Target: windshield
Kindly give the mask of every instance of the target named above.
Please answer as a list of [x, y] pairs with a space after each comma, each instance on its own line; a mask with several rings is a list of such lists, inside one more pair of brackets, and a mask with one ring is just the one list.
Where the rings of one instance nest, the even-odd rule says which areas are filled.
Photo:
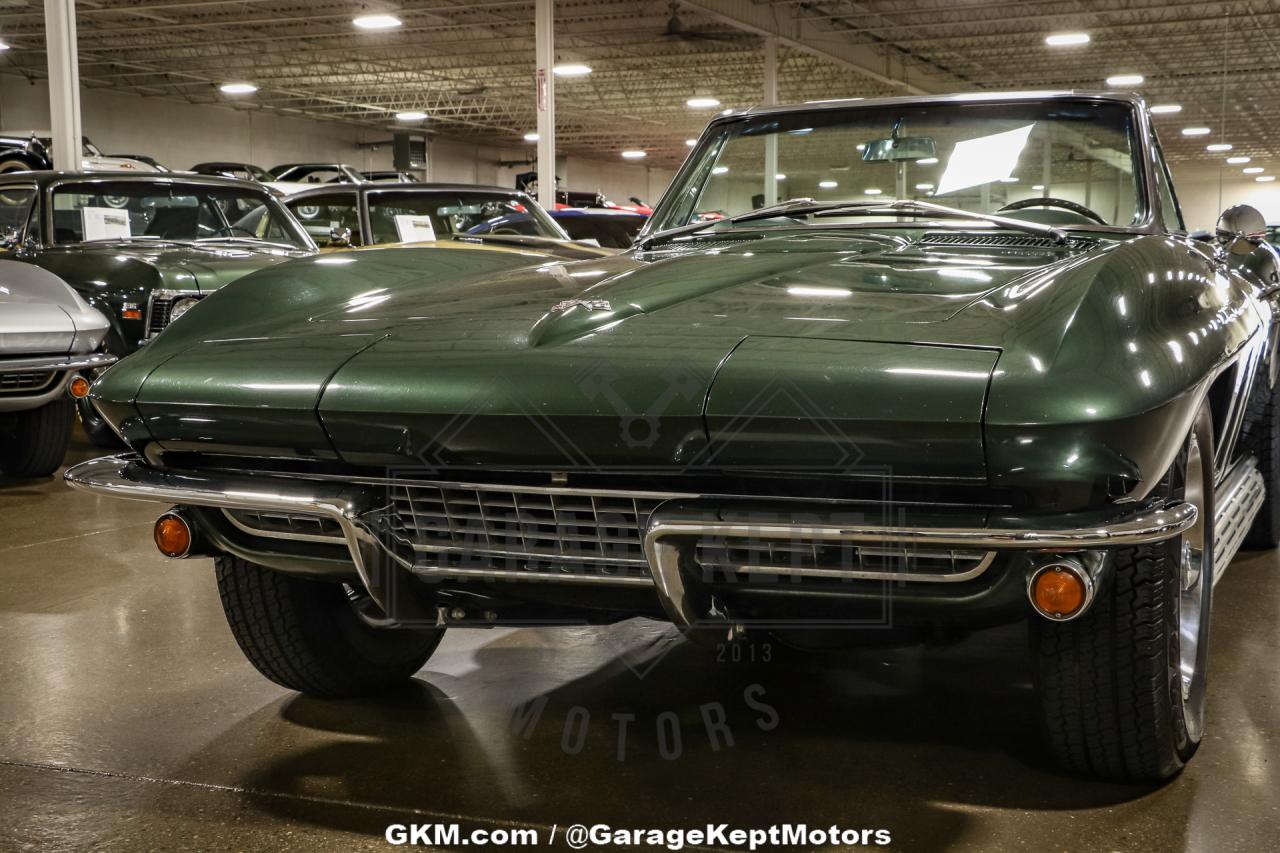
[[163, 240], [172, 242], [229, 241], [274, 243], [302, 250], [313, 246], [291, 217], [268, 194], [245, 188], [144, 181], [98, 181], [57, 184], [52, 193], [54, 242], [62, 244], [104, 240]]
[[[1001, 215], [1054, 226], [1134, 225], [1146, 216], [1132, 110], [1126, 104], [1044, 99], [1028, 103], [938, 103], [821, 110], [758, 116], [724, 124], [700, 143], [681, 182], [669, 192], [656, 215], [651, 232], [739, 215], [787, 199], [808, 197], [820, 202], [929, 201], [970, 212]], [[830, 225], [919, 221], [896, 212], [875, 215], [823, 216], [816, 224]], [[805, 217], [778, 217], [753, 223], [753, 227], [805, 224]]]
[[478, 192], [418, 192], [389, 190], [368, 193], [370, 225], [375, 243], [410, 241], [457, 235], [515, 235], [567, 239], [566, 235], [535, 202], [524, 196]]

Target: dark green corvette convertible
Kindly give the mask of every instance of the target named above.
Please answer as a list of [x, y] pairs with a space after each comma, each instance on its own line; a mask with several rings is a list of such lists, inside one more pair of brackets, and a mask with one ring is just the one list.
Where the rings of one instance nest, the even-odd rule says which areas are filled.
[[[254, 183], [216, 177], [167, 173], [84, 173], [44, 171], [0, 175], [0, 238], [9, 258], [35, 264], [61, 277], [111, 323], [105, 346], [111, 354], [120, 358], [145, 344], [175, 318], [212, 291], [252, 271], [317, 251], [314, 242], [268, 190]], [[115, 447], [115, 437], [84, 402], [80, 411], [87, 433], [98, 443]]]
[[1212, 586], [1242, 543], [1270, 547], [1280, 541], [1273, 296], [1280, 283], [1259, 215], [1245, 207], [1224, 213], [1215, 243], [1189, 239], [1147, 111], [1135, 97], [1067, 93], [839, 102], [753, 111], [712, 121], [631, 251], [609, 258], [511, 269], [498, 255], [456, 253], [427, 262], [407, 249], [340, 254], [282, 263], [220, 289], [95, 383], [94, 402], [134, 453], [85, 463], [66, 474], [75, 487], [172, 505], [155, 524], [156, 544], [169, 556], [213, 556], [228, 620], [247, 656], [269, 679], [312, 694], [351, 695], [380, 689], [414, 674], [450, 625], [605, 623], [639, 615], [670, 620], [693, 638], [745, 642], [758, 635], [801, 646], [916, 639], [1029, 619], [1046, 733], [1061, 761], [1078, 770], [1115, 778], [1160, 779], [1178, 772], [1202, 741]]

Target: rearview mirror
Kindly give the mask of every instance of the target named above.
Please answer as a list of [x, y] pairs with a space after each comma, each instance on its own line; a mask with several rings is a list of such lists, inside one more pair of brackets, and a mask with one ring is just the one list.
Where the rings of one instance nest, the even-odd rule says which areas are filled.
[[936, 156], [936, 145], [933, 137], [890, 137], [867, 142], [862, 153], [862, 160], [867, 162], [880, 161], [892, 162], [922, 159]]
[[1234, 254], [1249, 254], [1266, 239], [1266, 220], [1256, 208], [1243, 204], [1237, 204], [1226, 209], [1219, 217], [1216, 229], [1217, 237], [1225, 251]]

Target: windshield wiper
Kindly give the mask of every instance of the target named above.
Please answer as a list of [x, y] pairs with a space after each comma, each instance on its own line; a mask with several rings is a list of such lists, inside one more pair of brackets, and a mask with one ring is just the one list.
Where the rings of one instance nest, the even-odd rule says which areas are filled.
[[724, 219], [690, 224], [655, 233], [640, 243], [640, 249], [649, 249], [655, 241], [701, 231], [723, 223], [734, 224], [783, 216], [810, 215], [814, 216], [835, 215], [906, 215], [921, 216], [930, 215], [987, 222], [1006, 228], [1050, 237], [1062, 245], [1068, 241], [1068, 234], [1061, 228], [1004, 216], [968, 211], [928, 202], [901, 200], [885, 202], [816, 202], [807, 198], [793, 200], [747, 212]]

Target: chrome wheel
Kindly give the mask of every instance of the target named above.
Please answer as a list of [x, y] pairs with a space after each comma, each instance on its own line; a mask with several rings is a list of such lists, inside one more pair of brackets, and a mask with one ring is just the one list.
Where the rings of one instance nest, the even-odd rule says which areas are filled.
[[1199, 739], [1203, 716], [1204, 694], [1203, 660], [1200, 653], [1208, 620], [1206, 604], [1206, 584], [1212, 584], [1212, 566], [1206, 565], [1206, 529], [1213, 521], [1208, 514], [1205, 498], [1206, 474], [1199, 441], [1193, 431], [1188, 444], [1184, 479], [1184, 499], [1196, 507], [1198, 514], [1196, 524], [1182, 536], [1178, 553], [1179, 601], [1179, 672], [1184, 716], [1188, 733], [1193, 738]]

